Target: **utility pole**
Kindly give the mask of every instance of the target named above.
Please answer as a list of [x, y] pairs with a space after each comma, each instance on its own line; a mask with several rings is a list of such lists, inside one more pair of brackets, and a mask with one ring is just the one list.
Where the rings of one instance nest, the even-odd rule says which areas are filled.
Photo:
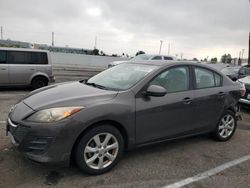
[[170, 43], [168, 43], [168, 57], [170, 54]]
[[182, 61], [183, 56], [183, 52], [181, 52], [181, 56], [180, 54], [181, 58]]
[[2, 25], [0, 29], [1, 31], [1, 40], [3, 40], [3, 27]]
[[97, 36], [95, 36], [94, 49], [98, 48], [97, 47]]
[[52, 32], [52, 46], [54, 46], [54, 32]]
[[160, 45], [159, 54], [161, 54], [162, 45], [163, 41], [161, 39], [160, 41]]
[[249, 33], [249, 41], [248, 54], [248, 65], [250, 65], [250, 31]]

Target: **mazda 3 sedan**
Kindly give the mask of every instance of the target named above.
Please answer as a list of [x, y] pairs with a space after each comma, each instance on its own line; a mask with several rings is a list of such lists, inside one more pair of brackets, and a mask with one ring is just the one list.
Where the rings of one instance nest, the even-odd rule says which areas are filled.
[[200, 64], [180, 62], [164, 63], [156, 61], [128, 62], [106, 70], [87, 80], [81, 81], [64, 83], [50, 86], [31, 92], [27, 97], [11, 108], [7, 122], [7, 130], [14, 145], [30, 159], [38, 162], [71, 164], [69, 162], [73, 160], [82, 171], [89, 174], [100, 174], [106, 172], [114, 167], [122, 157], [124, 151], [150, 144], [199, 134], [210, 133], [219, 141], [228, 141], [233, 135], [237, 126], [238, 103], [241, 93], [239, 84], [232, 81], [227, 77], [216, 70]]

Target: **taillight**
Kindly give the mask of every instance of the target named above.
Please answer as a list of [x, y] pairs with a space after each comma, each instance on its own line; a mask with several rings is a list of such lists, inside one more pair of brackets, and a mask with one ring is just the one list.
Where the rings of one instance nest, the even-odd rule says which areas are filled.
[[246, 89], [244, 84], [242, 83], [241, 82], [240, 93], [241, 97], [245, 96], [246, 92]]

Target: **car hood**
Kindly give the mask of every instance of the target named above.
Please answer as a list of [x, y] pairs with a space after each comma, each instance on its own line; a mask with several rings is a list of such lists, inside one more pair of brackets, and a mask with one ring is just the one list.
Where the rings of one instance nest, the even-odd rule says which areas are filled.
[[239, 81], [246, 84], [250, 84], [250, 76], [249, 76], [239, 79]]
[[119, 92], [115, 91], [105, 90], [96, 88], [92, 86], [85, 85], [84, 83], [78, 82], [68, 82], [68, 83], [53, 85], [40, 89], [30, 93], [23, 101], [25, 104], [34, 110], [38, 110], [47, 108], [67, 106], [87, 106], [101, 101], [113, 99], [117, 94]]

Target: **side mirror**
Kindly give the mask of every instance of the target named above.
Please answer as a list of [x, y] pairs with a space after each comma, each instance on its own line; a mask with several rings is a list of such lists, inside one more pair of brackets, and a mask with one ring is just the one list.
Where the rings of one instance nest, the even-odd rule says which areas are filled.
[[145, 93], [143, 93], [147, 96], [161, 97], [166, 95], [167, 92], [165, 88], [161, 86], [155, 85], [150, 85], [147, 89]]

